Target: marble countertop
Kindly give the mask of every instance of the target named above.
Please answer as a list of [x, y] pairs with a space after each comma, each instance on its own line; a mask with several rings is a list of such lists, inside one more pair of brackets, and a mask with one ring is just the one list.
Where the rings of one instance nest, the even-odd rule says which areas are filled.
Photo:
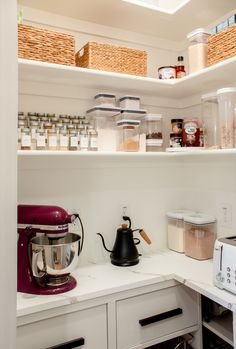
[[231, 310], [236, 312], [236, 295], [230, 293], [224, 290], [219, 289], [213, 285], [213, 269], [212, 260], [202, 261], [198, 261], [177, 253], [168, 250], [158, 252], [158, 253], [141, 257], [139, 264], [128, 268], [114, 266], [110, 263], [98, 264], [94, 264], [79, 268], [72, 273], [77, 280], [77, 287], [71, 291], [58, 295], [43, 296], [18, 293], [17, 298], [17, 316], [19, 317], [31, 314], [65, 305], [83, 301], [87, 301], [98, 297], [102, 297], [110, 294], [153, 284], [164, 281], [173, 279], [210, 298]]

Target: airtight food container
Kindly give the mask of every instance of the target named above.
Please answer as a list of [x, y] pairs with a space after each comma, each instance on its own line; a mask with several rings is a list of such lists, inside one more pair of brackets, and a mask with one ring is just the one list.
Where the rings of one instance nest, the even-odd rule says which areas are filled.
[[115, 107], [116, 103], [116, 96], [114, 94], [104, 93], [100, 93], [96, 95], [95, 95], [94, 99], [96, 104], [97, 105], [105, 107]]
[[189, 40], [188, 55], [189, 61], [189, 74], [194, 73], [206, 67], [207, 65], [207, 40], [210, 35], [210, 34], [206, 29], [202, 28], [197, 28], [197, 29], [191, 32], [187, 35], [187, 39]]
[[142, 121], [144, 132], [146, 136], [146, 151], [149, 152], [153, 152], [162, 151], [163, 140], [162, 119], [162, 115], [160, 114], [147, 114], [143, 119]]
[[213, 257], [213, 252], [214, 244], [216, 237], [216, 220], [214, 216], [198, 213], [196, 214], [184, 215], [184, 235], [185, 255], [193, 258], [199, 260], [204, 260], [209, 259]]
[[123, 109], [139, 109], [140, 107], [140, 97], [138, 96], [134, 96], [126, 95], [128, 96], [124, 96], [119, 99], [120, 107]]
[[184, 253], [184, 216], [187, 215], [191, 214], [195, 214], [195, 212], [193, 211], [187, 210], [181, 209], [183, 210], [175, 210], [167, 212], [166, 217], [167, 215], [167, 236], [168, 248], [175, 251], [180, 253]]
[[120, 151], [131, 152], [135, 152], [139, 151], [140, 141], [140, 134], [139, 129], [140, 121], [136, 120], [119, 120], [121, 121], [117, 121], [118, 131], [118, 141], [117, 150]]

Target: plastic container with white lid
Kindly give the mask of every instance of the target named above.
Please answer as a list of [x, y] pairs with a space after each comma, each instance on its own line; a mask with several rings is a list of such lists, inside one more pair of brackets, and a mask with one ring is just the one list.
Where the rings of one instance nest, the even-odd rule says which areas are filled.
[[141, 109], [122, 109], [119, 114], [116, 115], [116, 121], [123, 120], [133, 120], [142, 119], [146, 116], [147, 112], [147, 110]]
[[146, 150], [147, 152], [151, 152], [162, 151], [163, 139], [163, 130], [162, 119], [163, 119], [161, 114], [148, 114], [142, 118], [142, 129], [146, 136]]
[[207, 40], [210, 35], [210, 32], [203, 28], [197, 28], [197, 29], [191, 32], [186, 36], [189, 41], [188, 53], [189, 59], [189, 72], [190, 74], [198, 71], [206, 67], [207, 65]]
[[236, 147], [236, 87], [228, 87], [217, 90], [217, 94], [219, 109], [219, 124], [220, 144], [222, 149]]
[[131, 152], [135, 152], [139, 151], [139, 145], [140, 147], [139, 138], [140, 134], [139, 131], [140, 121], [138, 120], [129, 120], [125, 119], [127, 120], [120, 120], [116, 123], [119, 129], [119, 136], [118, 140], [117, 149], [119, 151]]
[[98, 94], [94, 96], [94, 98], [96, 102], [99, 106], [110, 107], [115, 107], [116, 103], [116, 96], [114, 94], [104, 93], [106, 92], [102, 92]]
[[216, 221], [215, 217], [207, 214], [198, 213], [196, 214], [184, 215], [184, 237], [185, 251], [185, 255], [193, 258], [199, 260], [204, 260], [209, 259], [213, 257], [213, 252], [214, 244], [216, 237]]
[[124, 109], [139, 109], [140, 107], [140, 97], [138, 96], [127, 95], [125, 96], [124, 96], [119, 99], [120, 107]]
[[212, 92], [212, 93], [205, 94], [201, 96], [202, 121], [203, 135], [204, 139], [203, 143], [205, 148], [217, 149], [220, 147], [219, 130], [218, 104], [218, 101], [216, 92]]
[[187, 215], [191, 214], [195, 214], [196, 212], [190, 210], [186, 210], [182, 209], [183, 210], [176, 210], [170, 211], [166, 213], [167, 219], [167, 234], [168, 248], [175, 251], [180, 253], [184, 253], [184, 216]]

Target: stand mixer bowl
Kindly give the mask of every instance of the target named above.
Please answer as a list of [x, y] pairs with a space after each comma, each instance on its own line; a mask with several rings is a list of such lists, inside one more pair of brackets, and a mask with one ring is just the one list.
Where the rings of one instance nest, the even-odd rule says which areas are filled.
[[79, 235], [71, 233], [67, 233], [65, 236], [61, 237], [52, 238], [45, 235], [37, 236], [31, 239], [30, 244], [32, 253], [31, 266], [34, 277], [40, 279], [45, 278], [46, 285], [53, 286], [66, 284], [69, 280], [71, 271], [77, 267], [78, 261], [78, 257], [80, 249], [80, 241], [81, 237]]

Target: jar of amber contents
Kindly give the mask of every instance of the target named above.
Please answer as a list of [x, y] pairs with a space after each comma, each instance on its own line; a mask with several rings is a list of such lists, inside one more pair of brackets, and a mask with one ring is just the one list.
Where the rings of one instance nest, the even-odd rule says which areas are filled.
[[78, 135], [76, 131], [77, 130], [70, 130], [69, 133], [69, 150], [74, 151], [78, 150]]
[[59, 144], [59, 150], [66, 151], [69, 149], [69, 138], [67, 130], [62, 130], [60, 131]]
[[32, 150], [35, 150], [36, 148], [36, 133], [39, 126], [39, 123], [36, 121], [32, 121], [30, 122], [31, 138], [31, 142]]
[[36, 150], [46, 150], [46, 138], [44, 129], [38, 129], [36, 133]]
[[197, 119], [188, 119], [184, 121], [183, 128], [183, 132], [182, 136], [183, 140], [183, 146], [186, 147], [199, 147], [200, 145], [200, 131], [199, 124]]
[[31, 133], [29, 128], [24, 128], [22, 129], [21, 138], [21, 150], [31, 150]]
[[126, 152], [133, 151], [139, 151], [139, 131], [140, 121], [136, 120], [120, 120], [116, 122], [119, 129], [119, 140], [118, 151], [128, 151]]
[[57, 133], [55, 129], [49, 129], [47, 133], [47, 140], [48, 146], [48, 150], [53, 151], [57, 150]]

